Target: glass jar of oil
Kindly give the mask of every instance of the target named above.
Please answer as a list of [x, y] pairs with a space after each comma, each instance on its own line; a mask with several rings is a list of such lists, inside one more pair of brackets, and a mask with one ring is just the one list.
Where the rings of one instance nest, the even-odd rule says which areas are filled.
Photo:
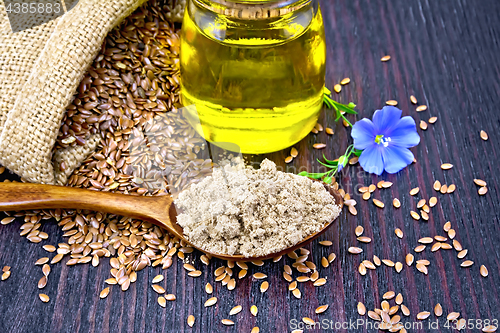
[[238, 145], [243, 153], [267, 153], [284, 149], [299, 141], [309, 133], [316, 123], [322, 105], [325, 76], [326, 49], [323, 22], [318, 0], [188, 0], [182, 27], [180, 60], [181, 70], [181, 89], [182, 103], [186, 106], [195, 104], [204, 138], [212, 142], [231, 142]]

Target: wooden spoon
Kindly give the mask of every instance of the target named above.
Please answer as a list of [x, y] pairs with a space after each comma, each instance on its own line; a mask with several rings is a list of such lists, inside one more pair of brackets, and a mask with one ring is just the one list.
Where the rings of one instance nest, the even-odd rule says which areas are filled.
[[[166, 229], [172, 234], [188, 243], [195, 248], [213, 256], [226, 260], [241, 261], [262, 260], [282, 255], [305, 245], [326, 231], [333, 221], [326, 223], [320, 231], [309, 236], [299, 243], [280, 252], [258, 257], [245, 257], [241, 255], [228, 255], [208, 252], [199, 248], [184, 237], [183, 228], [176, 223], [176, 217], [177, 213], [171, 197], [167, 195], [159, 196], [138, 196], [96, 191], [70, 187], [45, 185], [26, 183], [0, 183], [0, 211], [65, 208], [98, 211], [145, 220]], [[334, 197], [337, 204], [343, 206], [342, 196], [332, 188], [325, 186]]]

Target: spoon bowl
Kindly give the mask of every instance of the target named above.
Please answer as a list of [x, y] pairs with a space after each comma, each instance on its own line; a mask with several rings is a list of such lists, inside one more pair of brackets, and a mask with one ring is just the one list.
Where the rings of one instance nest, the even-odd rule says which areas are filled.
[[[190, 242], [183, 233], [183, 228], [176, 223], [177, 213], [172, 199], [169, 195], [149, 196], [128, 195], [115, 193], [95, 191], [70, 187], [24, 183], [0, 183], [0, 211], [40, 209], [54, 209], [58, 208], [92, 210], [145, 220], [163, 228], [178, 238], [185, 241], [195, 248], [214, 257], [226, 260], [241, 261], [263, 260], [279, 256], [304, 246], [323, 233], [332, 225], [334, 221], [326, 222], [321, 230], [305, 238], [300, 242], [279, 252], [257, 257], [246, 257], [242, 255], [229, 255], [209, 252], [198, 247]], [[336, 204], [342, 208], [343, 202], [340, 193], [329, 186], [325, 185], [325, 187], [335, 199]]]

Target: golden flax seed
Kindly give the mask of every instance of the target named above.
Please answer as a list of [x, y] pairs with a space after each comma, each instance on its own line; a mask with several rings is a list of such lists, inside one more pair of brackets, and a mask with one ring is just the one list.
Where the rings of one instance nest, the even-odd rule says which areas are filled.
[[448, 235], [450, 239], [454, 239], [456, 235], [456, 233], [454, 229], [450, 229], [448, 232]]
[[420, 220], [420, 216], [417, 212], [413, 211], [410, 211], [410, 213], [411, 217], [415, 220]]
[[434, 117], [430, 117], [428, 120], [429, 123], [432, 124], [437, 123], [435, 122], [439, 119], [437, 117], [433, 116]]
[[427, 319], [430, 315], [430, 312], [429, 312], [423, 311], [425, 312], [421, 312], [417, 314], [417, 319], [419, 320], [423, 320]]
[[417, 107], [416, 110], [417, 112], [421, 112], [427, 110], [427, 106], [425, 105], [421, 105]]
[[189, 315], [187, 319], [187, 323], [189, 327], [193, 327], [195, 322], [195, 317], [193, 315]]
[[395, 208], [399, 208], [401, 207], [401, 203], [400, 203], [399, 199], [395, 198], [393, 200], [393, 205]]
[[381, 201], [377, 199], [373, 199], [373, 201], [374, 205], [378, 207], [379, 208], [384, 208], [385, 206], [385, 204]]
[[334, 244], [330, 241], [324, 240], [326, 241], [320, 241], [319, 244], [325, 246], [330, 246]]
[[293, 157], [291, 156], [287, 156], [289, 157], [286, 157], [284, 161], [286, 162], [284, 163], [288, 163], [287, 164], [293, 161]]
[[488, 139], [488, 134], [483, 130], [480, 131], [480, 136], [482, 140], [487, 141]]
[[349, 247], [348, 252], [352, 254], [359, 254], [363, 252], [363, 250], [361, 248], [357, 247]]
[[386, 101], [386, 104], [391, 106], [395, 106], [399, 104], [398, 103], [396, 100], [390, 100]]
[[386, 55], [382, 57], [381, 60], [382, 62], [386, 62], [390, 60], [391, 58], [391, 56], [390, 55]]
[[406, 263], [409, 267], [410, 266], [412, 265], [414, 261], [414, 257], [413, 254], [409, 253], [408, 253], [405, 258]]
[[430, 207], [434, 207], [437, 203], [437, 198], [435, 197], [431, 197], [429, 200], [429, 205]]
[[318, 314], [320, 314], [324, 312], [328, 309], [329, 305], [326, 304], [326, 305], [319, 306], [319, 307], [315, 309], [315, 313]]
[[242, 311], [242, 306], [240, 305], [238, 305], [234, 307], [230, 310], [229, 315], [235, 315]]
[[480, 187], [478, 191], [479, 196], [480, 195], [484, 195], [488, 192], [488, 188], [485, 186], [481, 187]]
[[336, 84], [335, 86], [334, 84], [334, 90], [336, 93], [340, 93], [342, 88], [340, 84]]
[[223, 319], [221, 320], [222, 324], [223, 324], [227, 326], [235, 325], [233, 324], [235, 323], [231, 320], [227, 319]]
[[462, 262], [460, 266], [465, 268], [468, 267], [472, 266], [474, 263], [474, 262], [470, 260], [465, 260], [467, 261]]
[[363, 234], [364, 230], [365, 229], [361, 226], [357, 226], [355, 230], [356, 237], [357, 236], [361, 236]]
[[292, 147], [290, 152], [290, 156], [292, 156], [294, 158], [298, 156], [298, 150], [294, 147]]
[[342, 85], [346, 85], [346, 84], [350, 83], [350, 78], [343, 78], [345, 79], [341, 80], [340, 84]]
[[383, 259], [382, 261], [385, 265], [389, 267], [393, 267], [395, 266], [394, 262], [388, 259]]
[[[301, 297], [301, 293], [299, 289], [294, 289], [292, 292], [292, 293], [294, 296], [295, 297], [298, 299], [302, 298]], [[316, 282], [314, 285], [316, 286]]]
[[403, 238], [404, 235], [402, 230], [398, 228], [396, 228], [395, 231], [396, 236], [399, 238]]
[[481, 276], [486, 277], [488, 276], [488, 271], [485, 265], [481, 265], [480, 270], [480, 272]]
[[50, 299], [48, 295], [44, 294], [39, 294], [39, 297], [41, 301], [45, 303], [49, 302]]
[[487, 184], [484, 180], [478, 179], [474, 179], [474, 183], [479, 186], [483, 187], [487, 185]]
[[205, 307], [209, 307], [212, 306], [217, 303], [217, 297], [212, 297], [208, 299], [204, 304]]

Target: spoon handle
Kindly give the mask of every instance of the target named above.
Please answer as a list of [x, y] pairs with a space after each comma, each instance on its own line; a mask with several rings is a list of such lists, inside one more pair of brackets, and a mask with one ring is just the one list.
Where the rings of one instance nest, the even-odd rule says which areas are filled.
[[119, 194], [81, 189], [69, 187], [24, 183], [0, 183], [0, 211], [19, 210], [42, 209], [68, 208], [73, 209], [83, 209], [97, 211], [148, 220], [165, 220], [160, 218], [168, 215], [168, 209], [173, 200], [168, 196], [152, 197]]

